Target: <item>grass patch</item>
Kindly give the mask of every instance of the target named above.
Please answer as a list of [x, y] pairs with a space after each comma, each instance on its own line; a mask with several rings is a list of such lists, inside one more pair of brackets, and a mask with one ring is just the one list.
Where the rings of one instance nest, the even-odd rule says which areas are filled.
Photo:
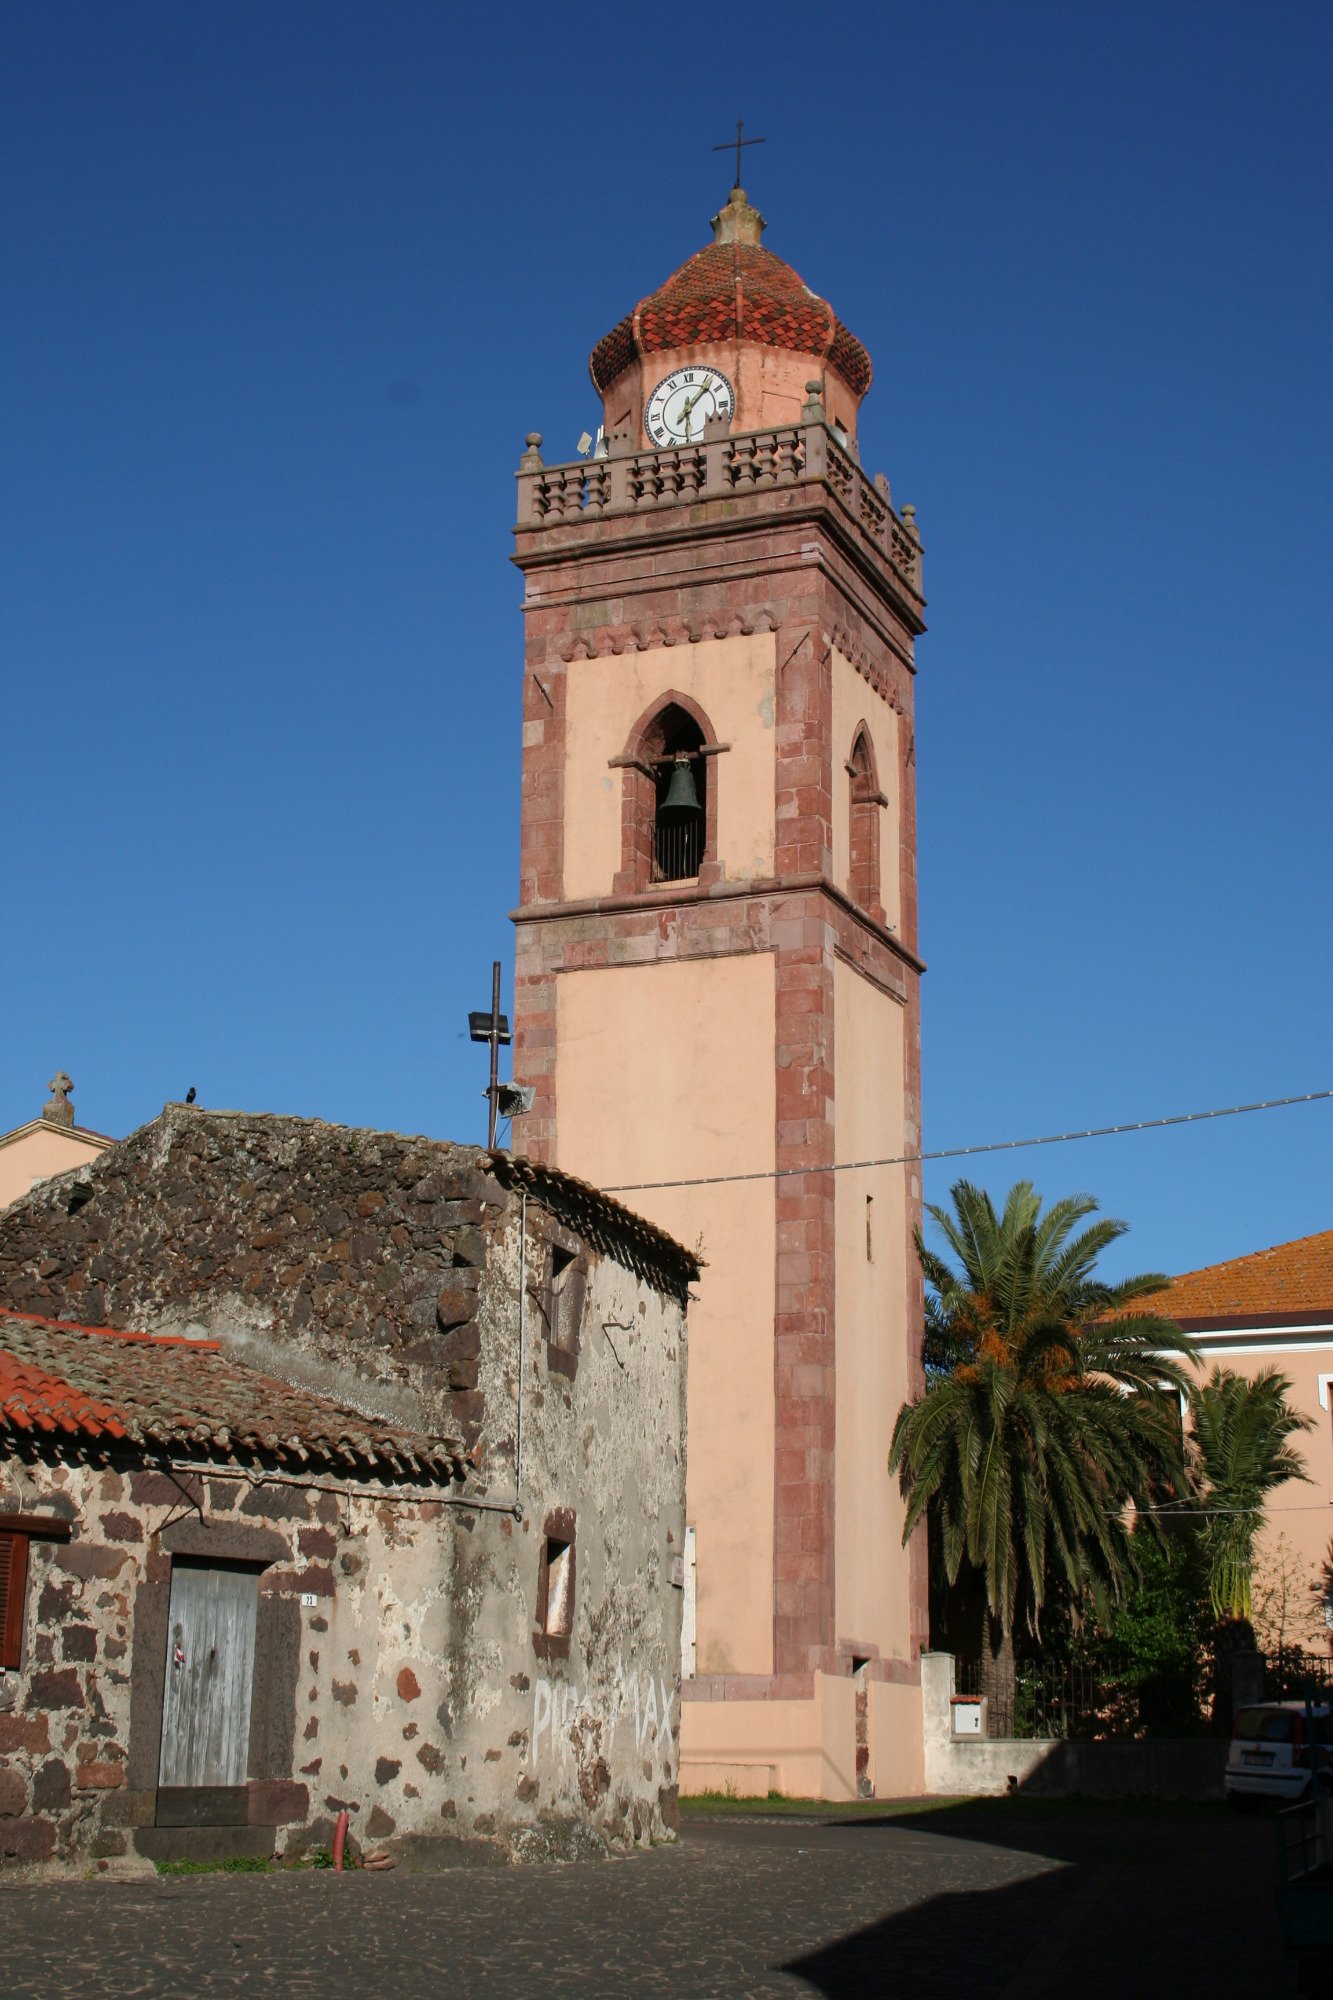
[[186, 1858], [156, 1860], [154, 1866], [160, 1875], [193, 1875], [217, 1872], [240, 1873], [265, 1873], [270, 1871], [274, 1864], [267, 1856], [238, 1855], [219, 1860], [202, 1860]]
[[876, 1800], [831, 1801], [794, 1797], [772, 1792], [762, 1795], [744, 1795], [728, 1790], [704, 1792], [680, 1797], [679, 1806], [683, 1817], [706, 1818], [729, 1816], [828, 1817], [840, 1818], [908, 1814], [937, 1807], [940, 1801], [932, 1799], [896, 1801]]
[[966, 1815], [996, 1819], [1141, 1815], [1166, 1816], [1225, 1816], [1228, 1808], [1220, 1801], [1138, 1799], [1104, 1800], [1081, 1797], [1045, 1797], [995, 1795], [830, 1801], [788, 1796], [773, 1792], [763, 1795], [740, 1795], [732, 1791], [714, 1791], [679, 1797], [679, 1808], [683, 1820], [732, 1817], [808, 1818], [829, 1820], [914, 1818], [931, 1815]]

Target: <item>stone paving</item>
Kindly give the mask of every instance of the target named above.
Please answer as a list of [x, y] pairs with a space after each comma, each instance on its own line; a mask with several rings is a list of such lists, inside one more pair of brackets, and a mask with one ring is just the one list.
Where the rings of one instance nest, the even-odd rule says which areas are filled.
[[678, 1844], [604, 1864], [412, 1873], [221, 1875], [111, 1881], [0, 1881], [0, 1944], [6, 2000], [83, 2000], [108, 1994], [175, 2000], [257, 1994], [343, 2000], [430, 2000], [447, 1995], [889, 1996], [889, 2000], [1033, 2000], [1074, 1992], [1079, 2000], [1135, 2000], [1138, 1995], [1295, 1995], [1295, 1974], [1280, 1949], [1274, 1912], [1275, 1834], [1271, 1821], [1234, 1821], [1217, 1809], [995, 1803], [859, 1818], [689, 1819]]

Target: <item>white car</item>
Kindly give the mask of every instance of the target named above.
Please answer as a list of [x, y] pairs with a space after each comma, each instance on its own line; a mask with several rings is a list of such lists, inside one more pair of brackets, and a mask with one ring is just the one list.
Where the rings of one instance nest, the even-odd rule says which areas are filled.
[[1319, 1792], [1333, 1791], [1333, 1712], [1325, 1701], [1309, 1706], [1303, 1701], [1289, 1700], [1242, 1708], [1235, 1716], [1225, 1776], [1227, 1802], [1238, 1810], [1266, 1799], [1289, 1805]]

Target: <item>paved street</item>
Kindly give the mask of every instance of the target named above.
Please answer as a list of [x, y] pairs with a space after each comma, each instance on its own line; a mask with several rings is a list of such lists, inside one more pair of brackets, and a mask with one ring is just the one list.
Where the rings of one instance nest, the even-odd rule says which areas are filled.
[[438, 1995], [870, 1995], [1015, 2000], [1074, 1993], [1076, 2000], [1135, 2000], [1138, 1995], [1294, 1995], [1295, 1978], [1278, 1945], [1273, 1899], [1275, 1836], [1271, 1821], [1234, 1820], [1214, 1809], [993, 1803], [854, 1819], [690, 1819], [678, 1845], [603, 1865], [429, 1873], [214, 1875], [144, 1881], [0, 1884], [0, 1942], [8, 2000], [79, 2000], [108, 1993], [176, 2000], [260, 1993], [337, 2000], [419, 2000]]

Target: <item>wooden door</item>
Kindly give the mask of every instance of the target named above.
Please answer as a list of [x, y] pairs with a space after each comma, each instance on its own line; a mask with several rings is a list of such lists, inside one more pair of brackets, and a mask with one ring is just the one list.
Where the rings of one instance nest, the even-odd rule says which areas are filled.
[[237, 1566], [213, 1567], [177, 1558], [172, 1569], [159, 1785], [166, 1787], [235, 1786], [246, 1782], [256, 1629], [258, 1572]]

